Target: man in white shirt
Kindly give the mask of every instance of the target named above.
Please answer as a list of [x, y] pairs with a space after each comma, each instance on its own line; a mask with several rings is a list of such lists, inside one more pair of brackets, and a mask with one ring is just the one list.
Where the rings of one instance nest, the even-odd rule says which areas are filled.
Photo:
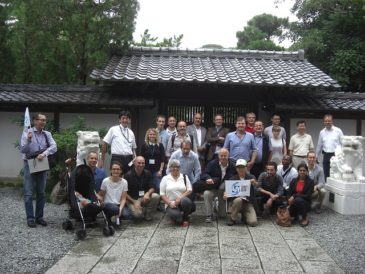
[[207, 145], [206, 138], [207, 129], [201, 126], [202, 121], [202, 117], [200, 113], [196, 113], [194, 116], [194, 123], [186, 128], [189, 135], [193, 136], [193, 141], [196, 146], [197, 152], [199, 156], [199, 159], [202, 170], [203, 169], [205, 165], [205, 159], [206, 143]]
[[98, 165], [99, 167], [103, 166], [108, 145], [111, 145], [111, 155], [112, 153], [111, 163], [116, 161], [122, 164], [123, 174], [127, 173], [130, 169], [129, 163], [135, 158], [136, 154], [136, 148], [137, 148], [134, 134], [132, 130], [128, 128], [130, 122], [131, 116], [129, 111], [121, 111], [119, 115], [119, 120], [120, 124], [116, 126], [111, 127], [107, 133], [103, 140], [102, 149], [102, 155]]
[[330, 161], [331, 157], [335, 155], [335, 151], [337, 147], [341, 145], [341, 137], [344, 135], [341, 129], [333, 125], [333, 117], [331, 114], [327, 114], [323, 117], [325, 128], [320, 131], [316, 151], [317, 159], [322, 152], [323, 156], [323, 161], [322, 163], [325, 179], [326, 180], [330, 173]]
[[278, 166], [277, 173], [279, 175], [282, 177], [283, 181], [284, 194], [285, 196], [289, 188], [290, 182], [294, 179], [298, 177], [298, 173], [295, 167], [293, 166], [292, 165], [292, 157], [289, 155], [285, 155], [282, 160], [282, 164]]
[[306, 122], [303, 120], [301, 120], [297, 122], [297, 133], [292, 136], [290, 140], [289, 147], [289, 153], [292, 157], [293, 166], [296, 167], [302, 162], [306, 162], [306, 157], [308, 152], [310, 151], [314, 151], [314, 145], [311, 136], [305, 132], [306, 128]]

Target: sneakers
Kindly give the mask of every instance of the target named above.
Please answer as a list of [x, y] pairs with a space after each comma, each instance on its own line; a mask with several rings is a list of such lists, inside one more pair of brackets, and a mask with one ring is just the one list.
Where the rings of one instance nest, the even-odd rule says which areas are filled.
[[42, 219], [37, 219], [36, 222], [38, 224], [45, 227], [46, 225], [47, 227], [47, 223], [44, 219], [40, 218]]
[[235, 223], [236, 222], [232, 219], [230, 214], [227, 214], [226, 224], [229, 226], [233, 226]]
[[37, 227], [36, 226], [36, 223], [34, 219], [30, 219], [26, 221], [28, 222], [27, 223], [28, 227], [33, 228]]
[[210, 215], [206, 217], [205, 222], [208, 223], [212, 223], [213, 221], [213, 217], [214, 216]]

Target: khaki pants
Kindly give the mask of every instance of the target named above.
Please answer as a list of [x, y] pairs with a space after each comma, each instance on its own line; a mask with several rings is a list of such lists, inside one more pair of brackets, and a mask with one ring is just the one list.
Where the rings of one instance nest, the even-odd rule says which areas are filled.
[[292, 158], [292, 162], [293, 168], [294, 166], [297, 170], [298, 165], [303, 162], [307, 163], [307, 161], [306, 157], [300, 157], [293, 155]]
[[135, 206], [131, 203], [127, 202], [127, 205], [130, 212], [134, 218], [141, 218], [145, 216], [143, 215], [148, 215], [152, 213], [157, 207], [158, 202], [159, 204], [160, 197], [157, 193], [153, 193], [149, 202], [145, 204], [144, 202], [143, 204], [143, 197], [140, 197], [138, 200], [143, 208], [140, 210], [135, 208]]
[[312, 206], [313, 208], [316, 207], [320, 208], [321, 207], [325, 196], [326, 190], [323, 188], [319, 189], [318, 189], [316, 193], [315, 191], [312, 195]]
[[219, 217], [225, 217], [226, 215], [226, 207], [223, 199], [223, 195], [225, 187], [225, 186], [224, 182], [219, 186], [219, 190], [205, 190], [203, 195], [206, 212], [206, 216], [212, 216], [213, 214], [213, 203], [214, 197], [218, 197], [218, 213]]
[[245, 219], [247, 225], [252, 226], [256, 226], [257, 224], [257, 218], [256, 213], [253, 206], [250, 202], [246, 201], [241, 198], [237, 197], [239, 198], [235, 198], [231, 203], [231, 205], [228, 210], [228, 211], [231, 215], [231, 217], [233, 221], [237, 221], [239, 217], [238, 218], [238, 213], [241, 213], [242, 215]]

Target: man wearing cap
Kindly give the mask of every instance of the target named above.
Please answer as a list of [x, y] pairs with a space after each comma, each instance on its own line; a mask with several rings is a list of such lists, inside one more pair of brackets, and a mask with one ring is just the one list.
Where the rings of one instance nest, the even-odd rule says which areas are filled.
[[206, 222], [210, 224], [213, 220], [213, 201], [215, 197], [218, 197], [218, 215], [223, 218], [226, 214], [225, 206], [223, 199], [223, 194], [225, 186], [223, 182], [231, 177], [236, 174], [235, 165], [234, 161], [229, 159], [229, 153], [227, 149], [223, 148], [218, 151], [218, 159], [215, 159], [208, 163], [199, 181], [193, 185], [193, 192], [198, 193], [203, 192], [204, 201], [206, 213]]
[[224, 194], [223, 199], [226, 200], [229, 205], [227, 215], [227, 225], [231, 226], [235, 224], [238, 220], [238, 215], [240, 212], [247, 225], [252, 226], [257, 226], [257, 218], [255, 210], [255, 203], [256, 203], [254, 186], [255, 187], [258, 185], [255, 177], [247, 172], [247, 164], [246, 160], [242, 159], [238, 159], [236, 163], [236, 168], [237, 174], [230, 178], [230, 180], [250, 180], [251, 185], [250, 190], [250, 195], [243, 197], [236, 197], [228, 198], [226, 191]]
[[265, 212], [271, 211], [271, 213], [275, 212], [276, 208], [281, 203], [280, 198], [283, 194], [283, 181], [281, 177], [277, 173], [277, 164], [274, 162], [268, 162], [266, 166], [266, 172], [261, 173], [258, 179], [258, 188], [257, 197], [259, 210], [261, 211], [265, 210]]
[[111, 127], [107, 133], [103, 140], [102, 149], [102, 155], [98, 165], [99, 167], [103, 166], [105, 159], [105, 154], [107, 150], [108, 145], [111, 145], [111, 154], [112, 152], [111, 164], [115, 161], [121, 163], [124, 175], [131, 169], [129, 163], [135, 158], [136, 154], [136, 148], [137, 148], [134, 134], [132, 130], [128, 128], [131, 118], [130, 111], [121, 111], [119, 115], [119, 125]]

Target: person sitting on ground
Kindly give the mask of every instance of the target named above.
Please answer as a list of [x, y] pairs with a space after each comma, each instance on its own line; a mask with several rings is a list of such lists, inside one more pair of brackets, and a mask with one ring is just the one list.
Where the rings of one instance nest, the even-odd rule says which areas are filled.
[[283, 181], [281, 177], [277, 173], [277, 166], [275, 162], [268, 162], [266, 166], [266, 172], [261, 173], [258, 179], [258, 191], [257, 196], [259, 211], [267, 213], [272, 213], [276, 212], [277, 207], [282, 204], [281, 197], [283, 194]]
[[310, 178], [314, 181], [314, 187], [312, 197], [312, 209], [314, 209], [317, 214], [321, 213], [321, 208], [325, 195], [326, 191], [324, 187], [325, 185], [325, 180], [323, 168], [319, 165], [317, 164], [317, 160], [316, 153], [314, 152], [308, 152], [307, 156], [308, 168], [309, 172], [308, 174]]
[[107, 218], [109, 224], [111, 224], [111, 217], [115, 215], [115, 225], [120, 226], [120, 216], [128, 220], [129, 216], [127, 208], [125, 207], [128, 188], [128, 184], [126, 180], [121, 178], [122, 170], [122, 165], [118, 162], [112, 162], [110, 170], [111, 175], [103, 180], [100, 190], [98, 194], [98, 198], [103, 204], [105, 214]]
[[98, 153], [94, 151], [90, 151], [87, 156], [86, 161], [87, 161], [87, 165], [92, 169], [94, 177], [95, 184], [95, 188], [96, 192], [99, 192], [101, 185], [103, 180], [107, 177], [105, 172], [104, 169], [97, 167], [98, 159]]
[[194, 209], [194, 205], [189, 196], [192, 191], [192, 187], [188, 177], [180, 173], [180, 162], [174, 158], [173, 160], [169, 161], [168, 167], [171, 173], [163, 177], [160, 186], [160, 192], [161, 198], [164, 202], [166, 206], [166, 213], [171, 219], [173, 223], [182, 224], [183, 228], [189, 226], [189, 216]]
[[250, 180], [251, 185], [250, 192], [250, 196], [246, 197], [240, 197], [228, 198], [226, 191], [224, 194], [223, 199], [226, 200], [229, 204], [227, 215], [227, 225], [231, 226], [235, 224], [238, 220], [238, 213], [241, 213], [243, 218], [245, 219], [246, 224], [253, 227], [257, 225], [257, 218], [255, 210], [255, 206], [256, 202], [254, 186], [255, 188], [258, 184], [254, 176], [247, 172], [247, 164], [246, 160], [242, 159], [237, 159], [236, 166], [237, 174], [230, 178], [230, 180]]
[[304, 163], [298, 164], [298, 177], [291, 182], [288, 193], [290, 198], [288, 200], [290, 216], [296, 219], [301, 215], [300, 226], [306, 226], [309, 224], [309, 220], [307, 214], [310, 209], [311, 202], [311, 198], [313, 191], [314, 187], [314, 183], [312, 179], [308, 175], [308, 166]]
[[145, 159], [141, 156], [137, 156], [134, 160], [134, 166], [129, 172], [125, 174], [125, 179], [127, 180], [128, 184], [127, 205], [130, 212], [134, 218], [140, 218], [144, 217], [145, 220], [150, 221], [152, 220], [151, 213], [156, 209], [158, 202], [159, 204], [160, 197], [155, 191], [151, 173], [145, 167]]
[[292, 164], [292, 157], [289, 155], [285, 155], [282, 160], [282, 164], [278, 166], [277, 174], [281, 176], [283, 180], [284, 195], [286, 196], [288, 191], [290, 182], [295, 178], [297, 178], [298, 174], [297, 170], [296, 169]]
[[231, 177], [236, 174], [235, 163], [234, 161], [229, 159], [229, 153], [227, 149], [221, 148], [218, 153], [218, 159], [215, 159], [208, 163], [203, 174], [201, 176], [200, 180], [193, 185], [194, 194], [195, 193], [203, 192], [204, 201], [206, 214], [206, 218], [205, 222], [210, 223], [213, 221], [213, 201], [216, 196], [218, 199], [218, 217], [225, 217], [226, 211], [224, 204], [223, 198], [223, 194], [225, 185], [223, 182]]

